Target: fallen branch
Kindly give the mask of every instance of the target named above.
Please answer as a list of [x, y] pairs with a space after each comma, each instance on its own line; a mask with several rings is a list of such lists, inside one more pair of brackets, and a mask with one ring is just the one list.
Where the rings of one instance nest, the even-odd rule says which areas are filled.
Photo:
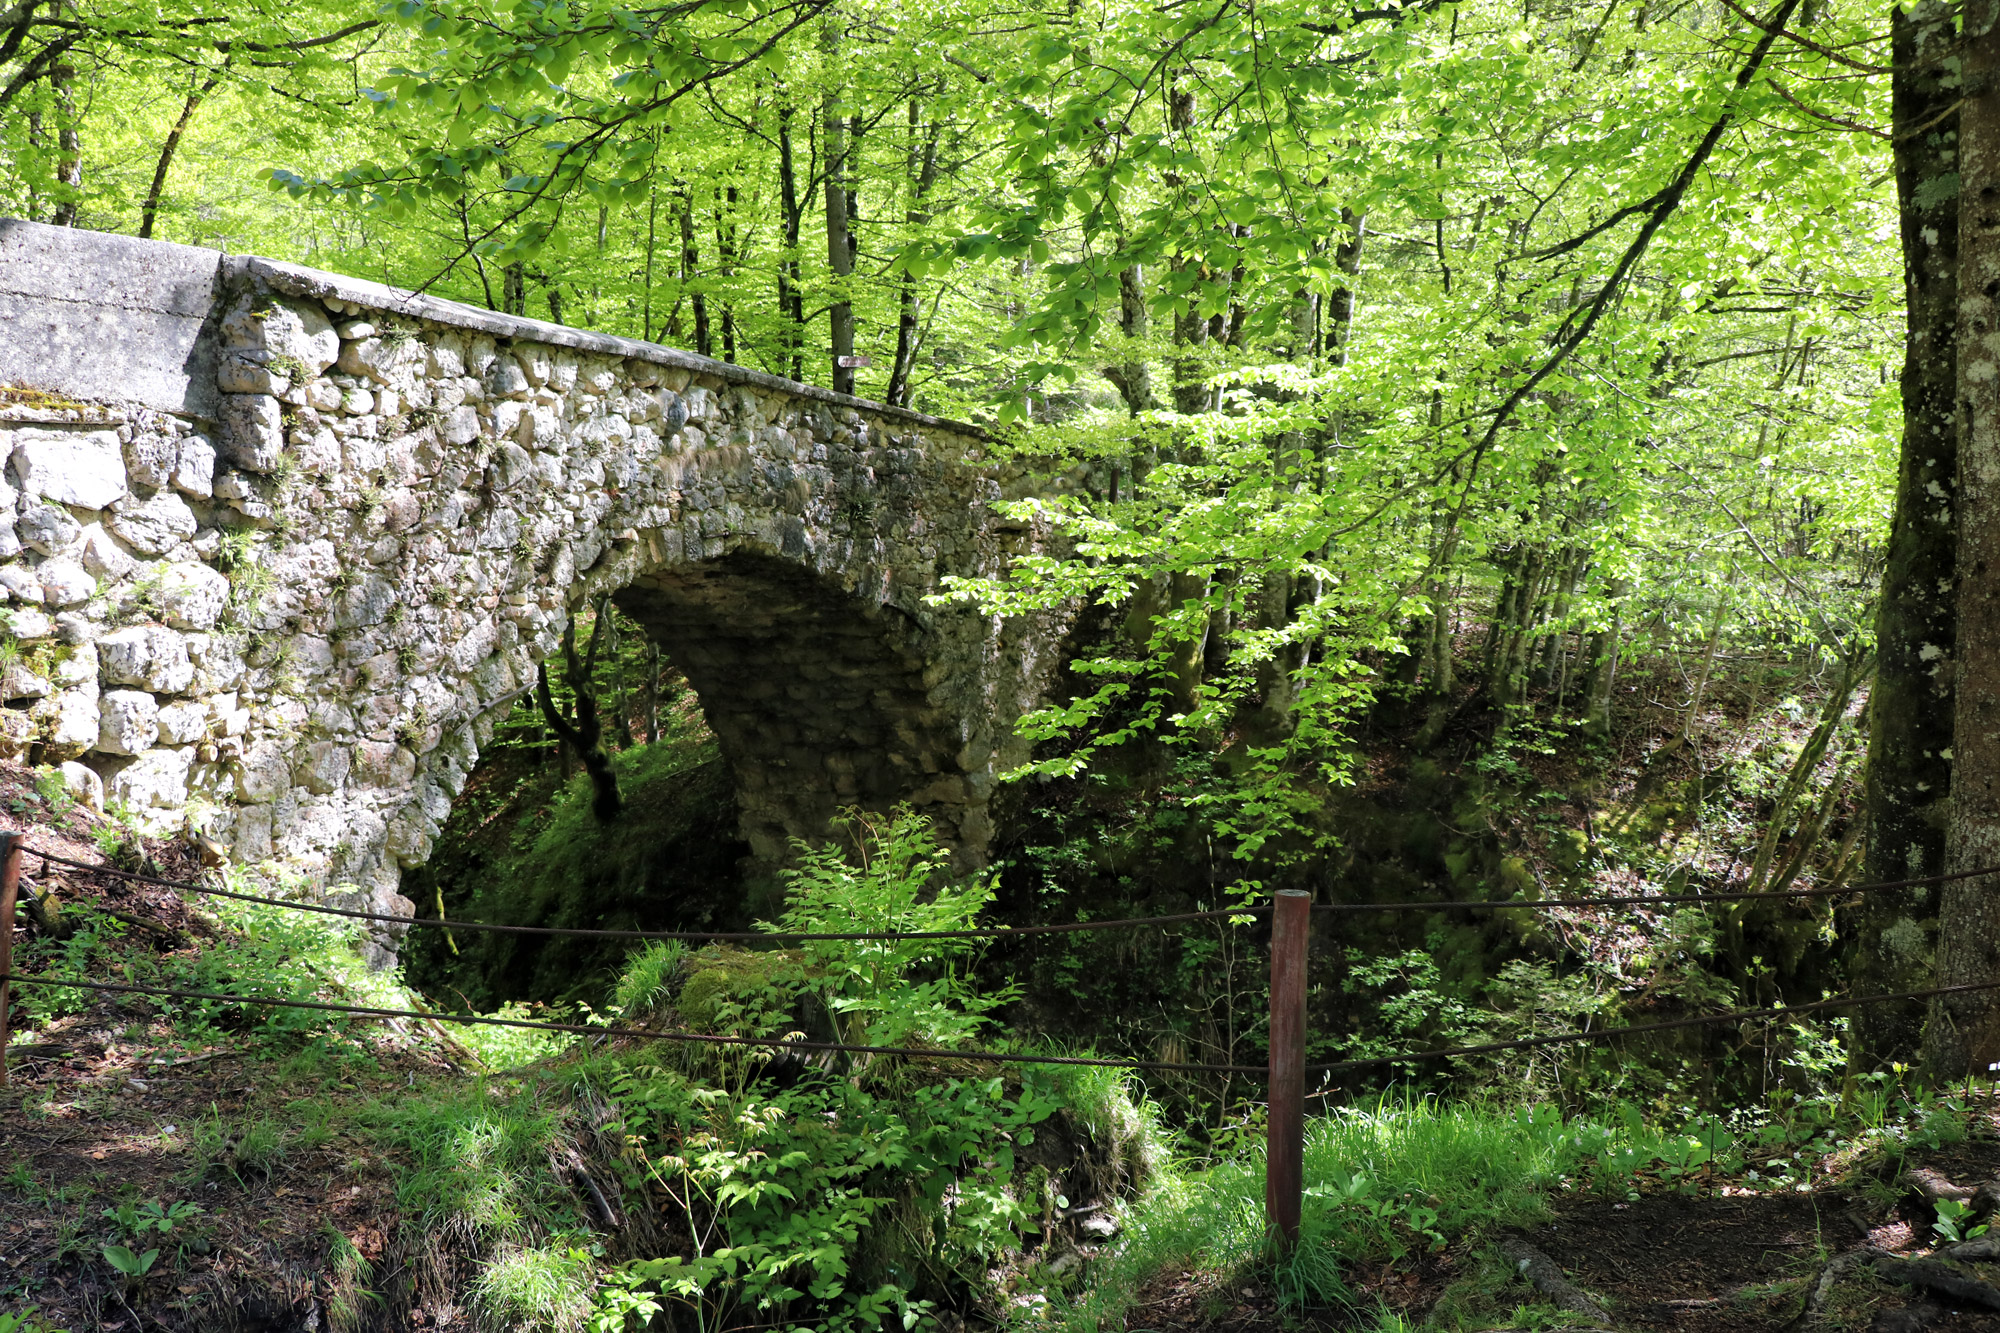
[[1935, 1259], [1919, 1259], [1900, 1262], [1885, 1256], [1876, 1261], [1876, 1270], [1885, 1278], [1910, 1285], [1922, 1291], [1948, 1298], [1960, 1304], [2000, 1311], [2000, 1287], [1957, 1272]]
[[1497, 1244], [1498, 1251], [1514, 1266], [1515, 1275], [1562, 1310], [1594, 1319], [1608, 1325], [1609, 1317], [1600, 1305], [1569, 1281], [1560, 1266], [1546, 1255], [1519, 1238], [1503, 1236]]
[[1867, 1261], [1883, 1257], [1885, 1252], [1876, 1247], [1864, 1245], [1833, 1257], [1822, 1269], [1810, 1292], [1798, 1318], [1794, 1322], [1794, 1326], [1808, 1325], [1818, 1319], [1836, 1282], [1847, 1273]]

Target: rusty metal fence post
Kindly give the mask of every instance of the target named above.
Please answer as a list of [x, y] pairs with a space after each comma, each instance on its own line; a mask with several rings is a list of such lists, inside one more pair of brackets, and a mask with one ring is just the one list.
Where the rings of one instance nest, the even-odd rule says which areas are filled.
[[22, 835], [10, 832], [0, 832], [0, 1089], [8, 1086], [7, 1050], [11, 1032], [10, 997], [16, 904], [22, 855]]
[[1267, 1229], [1278, 1244], [1288, 1250], [1298, 1241], [1302, 1207], [1304, 1070], [1306, 1049], [1307, 956], [1312, 896], [1304, 891], [1286, 890], [1275, 894], [1271, 951], [1266, 1207]]

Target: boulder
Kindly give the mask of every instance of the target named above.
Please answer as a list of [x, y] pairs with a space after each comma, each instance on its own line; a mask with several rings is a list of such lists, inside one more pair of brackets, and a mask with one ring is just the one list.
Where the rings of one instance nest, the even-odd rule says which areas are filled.
[[234, 394], [224, 396], [219, 422], [218, 457], [240, 468], [259, 473], [271, 471], [282, 457], [284, 446], [283, 420], [279, 401], [270, 395]]
[[171, 704], [159, 709], [158, 718], [161, 741], [171, 745], [187, 745], [206, 738], [208, 730], [209, 710], [205, 704], [190, 701]]
[[21, 763], [25, 761], [35, 737], [36, 728], [34, 719], [28, 712], [12, 709], [0, 709], [0, 757], [12, 762]]
[[149, 751], [118, 772], [109, 783], [109, 796], [135, 809], [172, 809], [185, 805], [187, 798], [187, 779], [193, 756], [191, 750], [163, 748]]
[[68, 557], [58, 557], [46, 561], [36, 569], [48, 606], [63, 608], [79, 605], [89, 600], [97, 592], [97, 581], [78, 560]]
[[105, 802], [105, 785], [101, 776], [94, 770], [79, 762], [72, 760], [61, 764], [59, 771], [66, 787], [73, 799], [88, 809], [102, 812]]

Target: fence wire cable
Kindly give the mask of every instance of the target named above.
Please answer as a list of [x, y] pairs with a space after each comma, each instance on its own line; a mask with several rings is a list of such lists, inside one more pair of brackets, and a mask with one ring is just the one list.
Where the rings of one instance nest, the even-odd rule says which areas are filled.
[[[880, 941], [1007, 938], [1153, 926], [1267, 914], [1271, 906], [1263, 904], [1158, 916], [1041, 925], [910, 932], [743, 932], [657, 931], [527, 926], [403, 916], [278, 899], [83, 862], [35, 849], [24, 849], [47, 865], [52, 864], [196, 894], [324, 915], [410, 927], [419, 926], [503, 934], [644, 940], [718, 941]], [[1686, 905], [1813, 898], [1931, 886], [2000, 872], [2000, 865], [1916, 879], [1857, 885], [1762, 892], [1495, 901], [1459, 900], [1365, 904], [1313, 904], [1316, 912], [1355, 913]]]
[[560, 1032], [589, 1036], [630, 1037], [717, 1046], [967, 1060], [976, 1062], [1063, 1065], [1164, 1071], [1265, 1074], [1262, 1065], [1182, 1064], [1110, 1058], [1046, 1056], [1021, 1053], [835, 1043], [777, 1038], [732, 1037], [675, 1030], [561, 1023], [311, 1001], [193, 991], [38, 974], [0, 973], [0, 983], [26, 984], [320, 1011], [361, 1017], [394, 1018]]
[[[317, 1011], [371, 1018], [394, 1018], [570, 1033], [575, 1035], [630, 1037], [715, 1046], [965, 1060], [974, 1062], [1084, 1066], [1181, 1073], [1269, 1074], [1264, 1065], [1193, 1064], [1092, 1057], [1065, 1057], [989, 1051], [971, 1051], [724, 1036], [675, 1030], [562, 1023], [216, 993], [37, 974], [0, 973], [0, 983], [26, 984]], [[2000, 979], [1894, 993], [1829, 999], [1797, 1005], [1768, 1007], [1540, 1037], [1307, 1065], [1304, 1072], [1319, 1075], [1523, 1049], [1614, 1040], [1645, 1033], [1750, 1020], [1768, 1020], [1875, 1003], [1901, 1002], [2000, 989]]]

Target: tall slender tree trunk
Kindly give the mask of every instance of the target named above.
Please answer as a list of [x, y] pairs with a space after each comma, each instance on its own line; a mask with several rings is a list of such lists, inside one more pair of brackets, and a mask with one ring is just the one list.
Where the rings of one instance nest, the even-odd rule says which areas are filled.
[[[2000, 0], [1967, 0], [1959, 46], [1963, 96], [1959, 114], [1959, 258], [1957, 347], [1958, 461], [1957, 648], [1950, 811], [1946, 842], [1946, 871], [1955, 873], [2000, 864], [2000, 318], [2000, 43]], [[1942, 886], [1936, 963], [1938, 984], [1949, 985], [2000, 979], [2000, 876], [1982, 876]], [[2000, 991], [1942, 998], [1932, 1005], [1925, 1033], [1925, 1066], [1933, 1079], [1955, 1079], [2000, 1062]]]
[[[907, 272], [902, 276], [899, 303], [897, 349], [884, 399], [892, 405], [908, 406], [912, 396], [915, 365], [921, 333], [920, 322], [922, 303], [917, 277]], [[906, 178], [910, 195], [904, 221], [913, 228], [927, 223], [929, 215], [924, 203], [937, 177], [941, 122], [934, 121], [919, 143], [920, 113], [919, 99], [912, 97], [909, 102], [909, 146], [906, 161]]]
[[188, 95], [181, 113], [164, 142], [141, 214], [141, 222], [138, 234], [140, 238], [149, 239], [153, 236], [156, 220], [173, 160], [196, 111], [206, 96], [218, 85], [221, 76], [219, 72], [207, 79]]
[[[836, 85], [824, 95], [822, 106], [822, 131], [826, 163], [824, 194], [827, 256], [835, 290], [828, 308], [832, 387], [836, 393], [854, 394], [854, 311], [850, 288], [854, 255], [850, 238], [850, 192], [848, 180], [849, 135], [842, 93]], [[821, 48], [830, 67], [838, 65], [842, 33], [839, 15], [829, 10], [821, 28]]]
[[700, 285], [700, 252], [695, 228], [692, 192], [683, 189], [680, 219], [681, 252], [680, 277], [683, 291], [687, 293], [692, 311], [695, 349], [699, 355], [712, 356], [712, 333], [706, 295]]
[[[1902, 386], [1903, 432], [1895, 505], [1877, 621], [1877, 675], [1871, 692], [1864, 880], [1882, 882], [1927, 877], [1942, 871], [1951, 771], [1956, 605], [1952, 587], [1956, 556], [1955, 492], [1957, 487], [1956, 348], [1959, 219], [1957, 195], [1938, 186], [1958, 170], [1957, 79], [1946, 86], [1942, 54], [1957, 40], [1949, 8], [1938, 0], [1925, 0], [1907, 15], [1899, 5], [1891, 9], [1893, 124], [1907, 316]], [[1932, 974], [1932, 937], [1939, 894], [1931, 888], [1863, 895], [1847, 953], [1847, 973], [1858, 991], [1878, 993], [1923, 989]], [[1884, 1061], [1908, 1061], [1920, 1047], [1923, 1005], [1872, 1005], [1854, 1014], [1850, 1059], [1857, 1072]]]
[[1608, 738], [1611, 727], [1611, 700], [1622, 631], [1623, 604], [1630, 591], [1630, 582], [1622, 578], [1611, 578], [1606, 580], [1605, 593], [1611, 609], [1608, 625], [1591, 635], [1587, 652], [1589, 661], [1588, 672], [1583, 689], [1583, 729], [1587, 735], [1600, 739]]
[[796, 111], [788, 105], [779, 108], [777, 120], [778, 163], [784, 247], [778, 268], [777, 296], [791, 378], [803, 381], [804, 319], [800, 246], [802, 231], [802, 206], [791, 126]]
[[[726, 280], [735, 278], [738, 234], [735, 216], [739, 199], [737, 186], [729, 184], [721, 191], [723, 207], [718, 210], [717, 229], [720, 276]], [[723, 359], [733, 365], [737, 360], [737, 341], [733, 302], [725, 296], [721, 306], [720, 318]]]
[[74, 227], [79, 214], [82, 184], [82, 153], [74, 87], [75, 68], [64, 60], [56, 63], [51, 69], [50, 82], [56, 96], [56, 110], [58, 121], [58, 154], [55, 177], [61, 187], [52, 218], [53, 225]]

